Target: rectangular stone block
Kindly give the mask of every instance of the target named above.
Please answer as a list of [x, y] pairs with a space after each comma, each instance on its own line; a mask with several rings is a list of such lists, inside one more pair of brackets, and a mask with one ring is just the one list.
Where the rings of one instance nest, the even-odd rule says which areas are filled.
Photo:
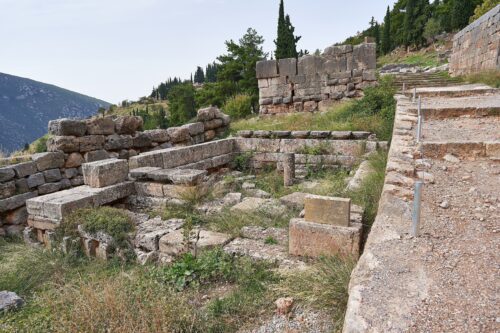
[[105, 160], [82, 164], [82, 168], [85, 184], [91, 186], [89, 187], [98, 188], [105, 187], [126, 181], [128, 177], [128, 170], [129, 172], [128, 164], [126, 160], [109, 159]]
[[270, 152], [274, 153], [279, 152], [280, 148], [280, 140], [270, 139], [246, 138], [236, 138], [235, 141], [235, 150], [241, 152]]
[[185, 169], [160, 169], [148, 173], [148, 177], [156, 181], [163, 182], [170, 182], [174, 184], [181, 185], [196, 185], [200, 183], [207, 174], [207, 171], [203, 170]]
[[84, 120], [63, 118], [65, 119], [59, 119], [50, 121], [48, 127], [49, 133], [56, 136], [73, 136], [80, 137], [86, 134], [87, 129], [86, 124]]
[[17, 195], [1, 200], [0, 201], [0, 213], [7, 212], [7, 211], [15, 209], [25, 205], [26, 201], [29, 199], [37, 196], [37, 192], [30, 192], [26, 193]]
[[50, 169], [58, 168], [62, 168], [65, 164], [64, 153], [60, 152], [48, 152], [46, 153], [39, 153], [32, 155], [32, 160], [36, 163], [38, 171], [44, 171]]
[[28, 226], [36, 229], [43, 230], [54, 230], [60, 225], [60, 221], [37, 216], [29, 216], [27, 222]]
[[29, 176], [37, 172], [37, 170], [36, 163], [32, 162], [24, 162], [26, 163], [22, 163], [14, 165], [11, 167], [15, 170], [17, 178], [21, 178]]
[[158, 183], [146, 182], [135, 182], [135, 189], [138, 196], [149, 197], [164, 197], [163, 190], [163, 184]]
[[129, 169], [135, 169], [145, 167], [154, 167], [163, 168], [163, 158], [162, 154], [167, 151], [174, 148], [169, 148], [162, 150], [154, 151], [143, 153], [137, 156], [134, 156], [129, 159]]
[[27, 209], [30, 216], [37, 216], [60, 221], [62, 220], [73, 212], [78, 209], [90, 207], [94, 206], [93, 200], [94, 194], [78, 188], [62, 191], [46, 195], [31, 199], [26, 202]]
[[308, 195], [305, 199], [305, 220], [311, 222], [348, 227], [350, 223], [350, 213], [351, 199], [345, 198], [328, 197], [313, 195]]
[[352, 256], [358, 259], [360, 252], [360, 244], [362, 233], [362, 225], [357, 223], [350, 227], [345, 227], [315, 223], [309, 222], [302, 219], [291, 219], [289, 226], [289, 251], [290, 255], [314, 257], [340, 255], [347, 256]]
[[102, 188], [97, 189], [89, 188], [90, 192], [94, 193], [93, 202], [94, 206], [98, 207], [109, 204], [113, 202], [127, 197], [136, 193], [134, 182], [130, 181], [125, 182], [121, 183]]
[[278, 64], [279, 68], [279, 75], [281, 76], [285, 76], [292, 77], [297, 75], [297, 59], [293, 58], [288, 58], [286, 59], [280, 59]]
[[277, 77], [278, 75], [278, 65], [276, 60], [264, 60], [262, 61], [258, 61], [256, 64], [256, 71], [257, 79], [262, 79], [266, 78]]

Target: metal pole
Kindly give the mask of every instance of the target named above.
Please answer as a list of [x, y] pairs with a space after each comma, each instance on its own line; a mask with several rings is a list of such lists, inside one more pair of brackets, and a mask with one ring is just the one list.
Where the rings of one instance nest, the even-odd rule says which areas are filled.
[[422, 135], [422, 127], [423, 117], [421, 111], [421, 96], [419, 96], [418, 99], [418, 116], [417, 135], [417, 143], [420, 143]]
[[419, 180], [420, 181], [416, 181], [415, 185], [414, 204], [412, 216], [412, 221], [411, 236], [413, 237], [417, 237], [419, 236], [419, 232], [421, 213], [421, 194], [422, 190], [423, 182]]

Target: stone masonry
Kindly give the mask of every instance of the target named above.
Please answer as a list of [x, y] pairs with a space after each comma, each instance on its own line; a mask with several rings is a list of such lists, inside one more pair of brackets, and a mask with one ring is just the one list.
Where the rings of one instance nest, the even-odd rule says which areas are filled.
[[258, 62], [256, 68], [260, 97], [260, 114], [270, 114], [300, 112], [312, 112], [329, 106], [336, 101], [345, 98], [353, 98], [362, 96], [362, 92], [365, 88], [376, 84], [376, 43], [364, 43], [356, 46], [348, 45], [331, 46], [327, 48], [321, 56], [308, 55], [297, 59], [293, 58], [276, 60], [267, 60]]
[[453, 50], [450, 61], [450, 75], [457, 76], [469, 74], [482, 71], [495, 70], [500, 70], [500, 62], [499, 58], [500, 52], [500, 4], [455, 35], [453, 42]]
[[[50, 121], [48, 127], [50, 138], [47, 143], [48, 152], [32, 155], [29, 161], [0, 168], [0, 237], [6, 235], [20, 235], [29, 220], [26, 208], [26, 200], [36, 197], [67, 190], [84, 185], [84, 164], [103, 160], [114, 159], [126, 160], [141, 153], [175, 147], [189, 146], [213, 140], [225, 134], [231, 119], [215, 107], [198, 110], [197, 122], [177, 127], [142, 131], [143, 125], [143, 118], [130, 116], [108, 117], [100, 117], [88, 119], [61, 119]], [[111, 173], [99, 175], [95, 183], [91, 179], [87, 181], [93, 185], [101, 183], [100, 187], [106, 188], [112, 178], [117, 177], [121, 180], [127, 177], [128, 163], [125, 161], [120, 164], [122, 168], [112, 168]], [[99, 169], [104, 173], [104, 167]]]

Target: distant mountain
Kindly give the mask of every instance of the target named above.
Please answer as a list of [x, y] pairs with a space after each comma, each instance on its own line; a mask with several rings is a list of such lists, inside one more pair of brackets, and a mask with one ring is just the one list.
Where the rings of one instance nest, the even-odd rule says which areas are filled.
[[97, 113], [99, 107], [109, 107], [109, 103], [55, 86], [28, 79], [0, 73], [0, 150], [10, 152], [22, 148], [25, 144], [31, 142], [47, 133], [48, 121], [59, 118], [86, 118]]

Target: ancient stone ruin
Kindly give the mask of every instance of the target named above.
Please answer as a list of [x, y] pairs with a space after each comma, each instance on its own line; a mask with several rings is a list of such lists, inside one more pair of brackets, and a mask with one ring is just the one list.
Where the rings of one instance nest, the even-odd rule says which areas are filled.
[[376, 84], [376, 43], [364, 43], [356, 46], [348, 45], [331, 46], [327, 48], [321, 56], [308, 55], [297, 59], [293, 58], [276, 60], [269, 60], [258, 62], [256, 68], [260, 98], [260, 114], [272, 114], [296, 112], [311, 112], [326, 108], [336, 101], [346, 98], [354, 98], [362, 96], [363, 89]]
[[487, 70], [500, 70], [500, 5], [497, 6], [455, 35], [453, 41], [453, 50], [450, 60], [450, 74], [453, 76], [459, 76]]

